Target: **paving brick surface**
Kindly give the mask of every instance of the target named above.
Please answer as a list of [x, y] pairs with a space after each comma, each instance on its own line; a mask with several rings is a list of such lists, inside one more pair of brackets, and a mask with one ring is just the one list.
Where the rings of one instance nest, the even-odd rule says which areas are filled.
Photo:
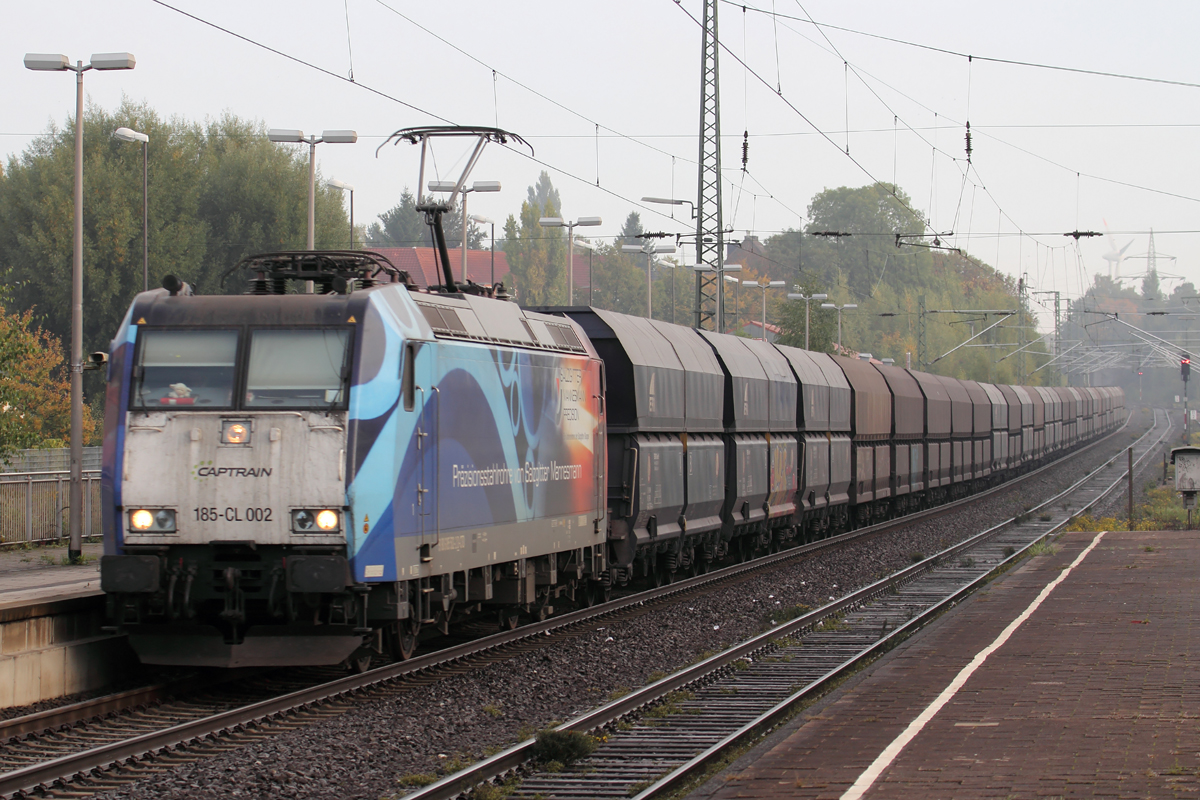
[[[1200, 536], [1197, 532], [1109, 532], [1002, 647], [996, 650], [880, 776], [865, 798], [1200, 797]], [[1096, 536], [1091, 533], [1064, 534], [1056, 543], [1057, 552], [1028, 560], [892, 652], [814, 713], [798, 721], [696, 793], [717, 800], [747, 797], [838, 798], [982, 648], [987, 647]]]

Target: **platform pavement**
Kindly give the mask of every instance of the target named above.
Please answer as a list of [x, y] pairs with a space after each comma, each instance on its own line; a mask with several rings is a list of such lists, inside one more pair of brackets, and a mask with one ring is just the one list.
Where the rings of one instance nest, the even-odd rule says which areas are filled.
[[[1200, 793], [1200, 532], [1110, 532], [1065, 534], [1055, 541], [1056, 552], [1029, 559], [921, 631], [690, 795], [693, 800], [729, 800], [733, 798], [877, 798], [1177, 797]], [[1063, 578], [947, 700], [945, 695], [973, 658], [992, 645], [1059, 576]], [[913, 736], [890, 761], [879, 758], [907, 732]], [[847, 793], [874, 764], [879, 777]]]
[[102, 543], [85, 542], [82, 547], [86, 563], [74, 565], [61, 563], [67, 558], [67, 546], [46, 546], [23, 549], [0, 550], [0, 609], [61, 598], [82, 596], [99, 592], [99, 561], [103, 551]]

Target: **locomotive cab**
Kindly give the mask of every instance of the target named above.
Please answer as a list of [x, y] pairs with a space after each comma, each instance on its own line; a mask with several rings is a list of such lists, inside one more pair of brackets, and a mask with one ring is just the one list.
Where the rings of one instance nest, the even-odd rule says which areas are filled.
[[[273, 297], [187, 297], [160, 291], [141, 294], [131, 310], [110, 374], [113, 424], [112, 505], [108, 507], [106, 554], [101, 563], [101, 586], [109, 595], [112, 625], [128, 632], [142, 659], [152, 663], [235, 665], [239, 663], [337, 663], [360, 646], [366, 600], [353, 592], [346, 533], [351, 522], [346, 496], [348, 410], [356, 302], [344, 295]], [[187, 636], [160, 636], [162, 626]]]

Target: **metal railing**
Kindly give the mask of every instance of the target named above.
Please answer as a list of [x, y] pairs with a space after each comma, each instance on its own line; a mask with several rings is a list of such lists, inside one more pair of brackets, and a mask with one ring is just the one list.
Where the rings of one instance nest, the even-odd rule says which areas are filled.
[[[39, 472], [0, 473], [0, 545], [46, 543], [64, 539], [68, 536], [67, 515], [69, 504], [70, 474], [69, 469]], [[102, 512], [100, 470], [83, 470], [83, 525], [82, 536], [86, 537], [99, 536], [102, 530]]]

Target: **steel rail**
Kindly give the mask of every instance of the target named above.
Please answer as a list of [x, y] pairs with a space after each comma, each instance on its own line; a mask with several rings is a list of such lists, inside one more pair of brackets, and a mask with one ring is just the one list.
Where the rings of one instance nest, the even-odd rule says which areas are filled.
[[[893, 647], [901, 638], [909, 635], [992, 580], [995, 576], [1023, 557], [1029, 549], [1065, 527], [1075, 515], [1069, 515], [1066, 519], [1037, 536], [1025, 546], [986, 572], [920, 613], [847, 661], [796, 692], [754, 720], [638, 793], [632, 800], [650, 800], [677, 789], [716, 762], [730, 749], [755, 738], [762, 732], [770, 730], [790, 715], [795, 707], [845, 674]], [[1015, 517], [949, 549], [929, 560], [940, 560], [959, 554], [1014, 522]], [[1114, 458], [1058, 495], [1034, 507], [1031, 512], [1043, 508], [1073, 493], [1090, 480], [1115, 464]], [[1106, 497], [1128, 478], [1129, 470], [1125, 470], [1116, 480], [1080, 509], [1081, 514]], [[1165, 431], [1134, 461], [1134, 468], [1170, 435], [1172, 424], [1167, 413]], [[1134, 447], [1153, 432], [1153, 428], [1134, 443]]]
[[[1023, 483], [1065, 460], [1102, 444], [1128, 427], [1129, 418], [1124, 425], [1106, 435], [1061, 455], [1058, 459], [977, 494], [930, 509], [807, 544], [778, 553], [584, 609], [393, 664], [195, 720], [0, 774], [0, 797], [17, 796], [133, 760], [209, 738], [229, 730], [255, 725], [327, 701], [354, 695], [409, 675], [424, 673], [528, 639], [613, 615], [622, 611], [688, 592], [706, 585], [725, 582], [808, 554], [945, 514], [974, 501]], [[826, 616], [861, 603], [864, 592], [880, 591], [881, 581], [767, 633], [777, 638], [782, 630], [796, 630], [819, 621], [816, 615]], [[916, 576], [933, 558], [896, 573], [900, 576]], [[651, 686], [666, 686], [663, 695], [677, 688], [671, 676]], [[740, 658], [734, 655], [717, 664], [717, 656], [700, 663], [722, 665]], [[624, 709], [632, 700], [625, 698], [606, 707]], [[623, 715], [650, 701], [644, 700], [619, 714]], [[491, 758], [466, 771], [472, 773]]]
[[[673, 692], [712, 681], [732, 669], [734, 663], [775, 647], [775, 640], [812, 631], [825, 619], [865, 605], [937, 567], [941, 562], [985, 541], [1016, 521], [1013, 517], [916, 564], [704, 660], [558, 726], [559, 731], [588, 732], [611, 725], [640, 709], [654, 705]], [[753, 722], [638, 794], [633, 800], [644, 800], [674, 789], [729, 748], [787, 713], [794, 704], [810, 696], [858, 665], [890, 647], [987, 581], [991, 575], [1019, 559], [1034, 542], [1029, 543], [974, 581], [901, 626], [801, 690]], [[405, 796], [403, 800], [452, 800], [480, 784], [515, 772], [529, 762], [536, 740], [529, 739]], [[1114, 463], [1115, 457], [1077, 482], [1031, 510], [1037, 510], [1065, 497]], [[1088, 446], [1101, 443], [1126, 428], [1126, 424]], [[1157, 428], [1157, 423], [1134, 443], [1141, 442]], [[1169, 415], [1166, 432], [1152, 446], [1156, 446], [1170, 431]], [[1035, 542], [1053, 533], [1053, 529], [1036, 538]], [[1020, 477], [1033, 477], [1039, 470]]]

